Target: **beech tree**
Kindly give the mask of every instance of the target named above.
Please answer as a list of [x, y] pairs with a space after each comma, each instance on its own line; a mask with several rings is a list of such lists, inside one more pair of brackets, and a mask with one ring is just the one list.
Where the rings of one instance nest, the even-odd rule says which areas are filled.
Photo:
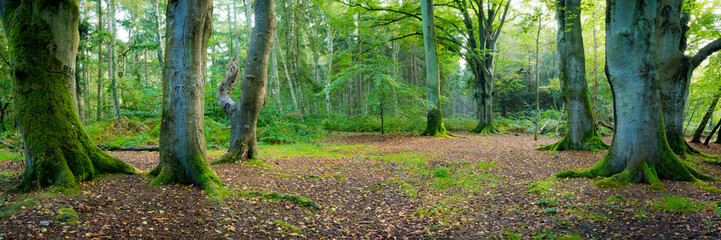
[[75, 62], [78, 49], [79, 35], [78, 29], [79, 9], [76, 1], [26, 0], [1, 0], [0, 5], [0, 16], [3, 20], [3, 27], [9, 43], [13, 83], [13, 98], [16, 116], [24, 145], [26, 161], [25, 169], [21, 182], [12, 189], [20, 191], [28, 191], [42, 187], [53, 186], [61, 189], [75, 187], [79, 181], [90, 180], [101, 173], [136, 173], [136, 168], [105, 153], [90, 141], [79, 119], [73, 94], [75, 90]]
[[207, 160], [204, 130], [204, 98], [207, 46], [212, 31], [211, 27], [213, 4], [212, 0], [170, 0], [167, 5], [166, 38], [166, 48], [163, 75], [163, 92], [162, 115], [159, 144], [160, 158], [158, 164], [149, 174], [156, 177], [150, 184], [156, 185], [178, 183], [185, 184], [194, 184], [213, 192], [225, 184], [213, 172]]
[[568, 133], [558, 142], [538, 149], [542, 150], [599, 150], [608, 148], [607, 144], [599, 139], [594, 123], [593, 110], [591, 106], [586, 79], [585, 59], [581, 23], [581, 0], [559, 0], [556, 6], [556, 17], [558, 24], [557, 50], [559, 55], [559, 69], [563, 100], [568, 110]]
[[256, 0], [253, 6], [256, 25], [253, 30], [245, 61], [245, 75], [242, 81], [240, 102], [236, 102], [231, 99], [229, 94], [235, 84], [238, 73], [238, 68], [234, 58], [228, 65], [226, 75], [217, 91], [217, 100], [224, 112], [231, 117], [231, 131], [230, 146], [228, 152], [219, 158], [215, 163], [230, 163], [240, 161], [247, 145], [247, 159], [259, 159], [257, 148], [257, 138], [256, 134], [258, 117], [265, 102], [269, 60], [276, 28], [276, 22], [274, 10], [274, 0]]
[[447, 136], [448, 134], [443, 124], [443, 117], [441, 101], [440, 77], [435, 39], [435, 25], [432, 0], [421, 0], [421, 7], [424, 45], [426, 64], [426, 90], [428, 103], [427, 124], [425, 131], [420, 135], [431, 136]]
[[683, 0], [649, 1], [642, 5], [634, 1], [610, 0], [607, 3], [606, 40], [607, 75], [613, 91], [615, 118], [614, 138], [611, 146], [605, 157], [591, 168], [581, 172], [565, 171], [558, 173], [558, 177], [611, 177], [597, 182], [601, 185], [613, 185], [619, 183], [638, 182], [649, 183], [653, 189], [664, 189], [660, 179], [666, 179], [697, 182], [709, 188], [714, 188], [700, 183], [699, 179], [715, 179], [700, 173], [683, 162], [670, 148], [667, 140], [662, 103], [662, 88], [658, 87], [661, 82], [668, 79], [664, 75], [670, 58], [658, 53], [668, 46], [669, 34], [680, 34], [672, 29], [680, 27], [677, 23], [682, 9]]

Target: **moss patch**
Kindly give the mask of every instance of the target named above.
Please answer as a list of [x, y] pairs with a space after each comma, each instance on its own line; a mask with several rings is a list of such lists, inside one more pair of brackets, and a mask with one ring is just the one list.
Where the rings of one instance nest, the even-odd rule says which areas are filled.
[[65, 222], [74, 223], [79, 221], [79, 217], [77, 213], [74, 209], [65, 207], [67, 208], [60, 208], [57, 215], [55, 217], [58, 221]]
[[236, 193], [240, 196], [250, 198], [261, 198], [270, 200], [285, 201], [292, 203], [301, 207], [304, 207], [313, 210], [320, 210], [318, 204], [304, 197], [300, 196], [286, 194], [272, 193], [263, 192], [255, 191], [237, 191]]

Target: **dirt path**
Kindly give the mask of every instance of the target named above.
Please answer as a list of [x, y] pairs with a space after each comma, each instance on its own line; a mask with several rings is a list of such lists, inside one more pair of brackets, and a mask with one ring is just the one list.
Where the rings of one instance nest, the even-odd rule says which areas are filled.
[[[261, 155], [270, 166], [233, 165], [213, 166], [214, 170], [233, 192], [220, 201], [209, 199], [201, 189], [191, 186], [149, 186], [150, 179], [141, 175], [130, 176], [120, 175], [104, 177], [96, 181], [84, 183], [78, 194], [69, 196], [45, 192], [31, 195], [5, 194], [0, 196], [6, 207], [30, 198], [34, 201], [9, 218], [0, 221], [0, 238], [94, 238], [249, 239], [370, 239], [389, 238], [404, 239], [437, 238], [475, 239], [492, 238], [518, 239], [531, 238], [594, 238], [671, 239], [678, 238], [721, 239], [721, 194], [705, 192], [691, 183], [665, 182], [666, 192], [649, 190], [643, 185], [633, 185], [618, 189], [600, 189], [592, 186], [593, 180], [583, 179], [557, 180], [548, 177], [559, 170], [593, 166], [605, 153], [571, 152], [548, 153], [532, 150], [542, 144], [549, 144], [558, 139], [532, 140], [529, 136], [497, 135], [480, 136], [457, 132], [458, 138], [441, 139], [400, 134], [385, 135], [339, 134], [329, 137], [323, 143], [261, 146]], [[158, 153], [114, 152], [116, 156], [147, 172], [157, 163]], [[80, 220], [74, 224], [55, 218], [68, 208], [75, 209]], [[721, 167], [700, 162], [700, 169], [721, 178]], [[693, 145], [704, 152], [721, 153], [721, 146], [701, 147]], [[1, 182], [0, 190], [7, 190], [13, 182]], [[222, 151], [209, 151], [210, 159], [217, 157]], [[7, 161], [0, 161], [0, 167], [8, 168]], [[720, 189], [721, 183], [709, 183]]]

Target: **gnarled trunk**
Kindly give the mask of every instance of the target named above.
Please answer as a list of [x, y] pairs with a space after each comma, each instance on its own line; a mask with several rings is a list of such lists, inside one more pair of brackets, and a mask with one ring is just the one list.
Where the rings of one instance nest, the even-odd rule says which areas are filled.
[[599, 139], [594, 124], [593, 112], [590, 101], [586, 79], [585, 58], [582, 33], [580, 0], [562, 0], [557, 3], [558, 38], [557, 50], [559, 54], [559, 68], [563, 99], [568, 109], [568, 131], [561, 141], [538, 149], [542, 150], [603, 150], [609, 146]]
[[53, 186], [61, 188], [75, 187], [79, 181], [92, 180], [97, 174], [108, 173], [136, 173], [136, 168], [107, 154], [91, 143], [78, 117], [74, 98], [75, 64], [79, 38], [78, 29], [79, 10], [76, 1], [0, 0], [0, 15], [9, 44], [13, 77], [13, 98], [18, 124], [23, 138], [26, 155], [26, 163], [23, 180], [13, 188], [20, 191], [29, 191], [40, 187]]
[[230, 91], [233, 87], [237, 78], [238, 70], [233, 59], [229, 64], [225, 77], [218, 90], [217, 98], [221, 108], [231, 117], [231, 130], [230, 147], [227, 153], [219, 158], [215, 163], [232, 163], [240, 160], [247, 144], [247, 159], [259, 159], [257, 148], [257, 122], [261, 109], [265, 102], [269, 56], [272, 49], [276, 23], [274, 12], [274, 0], [256, 0], [254, 5], [256, 26], [253, 32], [245, 64], [245, 77], [243, 77], [240, 102], [236, 103], [229, 96]]
[[163, 71], [163, 95], [162, 118], [159, 145], [160, 155], [159, 164], [152, 170], [150, 174], [157, 177], [150, 183], [154, 185], [178, 183], [185, 184], [194, 184], [202, 187], [212, 192], [224, 184], [215, 174], [208, 163], [206, 157], [206, 148], [204, 132], [204, 93], [205, 84], [204, 80], [208, 40], [211, 33], [212, 12], [213, 4], [211, 0], [170, 0], [167, 7], [166, 44], [165, 63]]
[[607, 2], [607, 35], [606, 48], [607, 66], [606, 70], [614, 98], [615, 123], [613, 143], [605, 157], [589, 170], [580, 173], [569, 171], [558, 173], [558, 177], [593, 177], [598, 176], [611, 177], [598, 183], [602, 185], [607, 184], [613, 185], [617, 182], [639, 182], [650, 183], [653, 189], [663, 189], [660, 179], [667, 179], [696, 182], [700, 178], [709, 179], [709, 177], [699, 173], [682, 162], [669, 146], [666, 136], [659, 83], [662, 64], [659, 64], [657, 48], [664, 45], [659, 43], [661, 34], [668, 31], [664, 18], [669, 16], [660, 13], [681, 12], [681, 1], [649, 1], [644, 4], [638, 4], [632, 1], [611, 0]]

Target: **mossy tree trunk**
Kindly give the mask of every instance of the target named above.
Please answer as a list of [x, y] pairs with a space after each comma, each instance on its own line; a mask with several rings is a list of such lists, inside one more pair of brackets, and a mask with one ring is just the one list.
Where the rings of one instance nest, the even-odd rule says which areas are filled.
[[440, 85], [440, 76], [438, 64], [437, 51], [435, 41], [435, 24], [432, 0], [421, 0], [421, 7], [423, 31], [424, 47], [426, 67], [426, 90], [428, 105], [427, 125], [425, 131], [420, 135], [429, 136], [449, 136], [443, 124], [443, 120], [442, 105], [440, 99], [441, 94]]
[[689, 92], [690, 80], [695, 69], [709, 56], [721, 48], [721, 38], [708, 44], [700, 49], [694, 56], [686, 56], [687, 42], [686, 36], [690, 17], [682, 8], [683, 0], [668, 0], [667, 4], [675, 7], [658, 15], [657, 24], [662, 30], [656, 35], [657, 41], [655, 51], [655, 55], [660, 65], [658, 69], [661, 103], [663, 110], [667, 139], [672, 150], [677, 154], [684, 157], [690, 154], [700, 154], [690, 146], [685, 141], [683, 129], [684, 112]]
[[594, 124], [593, 110], [590, 101], [586, 79], [585, 58], [582, 33], [580, 0], [562, 0], [557, 2], [556, 11], [556, 16], [558, 24], [558, 41], [557, 50], [559, 54], [559, 68], [563, 99], [568, 109], [568, 132], [559, 142], [539, 148], [539, 150], [589, 150], [593, 151], [607, 149], [608, 145], [601, 141], [597, 134]]
[[666, 136], [659, 84], [659, 67], [656, 49], [659, 45], [659, 37], [666, 30], [661, 12], [677, 12], [681, 10], [681, 1], [649, 1], [644, 4], [639, 4], [633, 1], [617, 0], [608, 0], [607, 5], [606, 40], [607, 74], [613, 93], [615, 118], [614, 139], [608, 152], [602, 160], [591, 168], [582, 172], [564, 171], [556, 175], [560, 177], [592, 177], [601, 176], [610, 178], [600, 181], [600, 185], [620, 183], [650, 183], [653, 189], [663, 189], [660, 179], [666, 179], [697, 182], [699, 178], [711, 179], [687, 166], [670, 148]]
[[117, 90], [116, 70], [115, 61], [115, 45], [117, 29], [116, 30], [115, 15], [115, 0], [109, 0], [108, 4], [110, 5], [110, 30], [111, 34], [109, 50], [108, 55], [109, 56], [108, 63], [108, 72], [111, 83], [112, 98], [113, 102], [114, 116], [116, 122], [120, 122], [120, 115], [119, 100]]
[[185, 184], [193, 184], [204, 188], [212, 193], [224, 184], [211, 169], [206, 157], [206, 147], [204, 133], [204, 98], [207, 46], [211, 30], [213, 4], [212, 0], [169, 0], [167, 7], [166, 44], [165, 62], [163, 72], [163, 91], [162, 118], [159, 145], [160, 155], [159, 164], [152, 170], [150, 174], [157, 177], [150, 183], [154, 185], [178, 183]]
[[227, 153], [219, 158], [215, 163], [231, 163], [241, 160], [247, 145], [247, 159], [259, 159], [257, 148], [257, 138], [256, 134], [258, 117], [265, 102], [269, 57], [272, 49], [276, 26], [276, 21], [274, 11], [274, 0], [256, 0], [253, 7], [256, 25], [252, 34], [247, 56], [245, 60], [245, 75], [242, 82], [240, 102], [237, 103], [230, 98], [229, 94], [235, 84], [238, 72], [238, 68], [233, 60], [229, 63], [225, 78], [218, 89], [217, 98], [221, 108], [231, 117], [231, 130], [230, 147]]
[[136, 168], [107, 154], [95, 146], [89, 139], [78, 117], [76, 105], [72, 97], [75, 87], [69, 83], [74, 83], [75, 64], [79, 38], [78, 27], [79, 11], [77, 1], [25, 0], [2, 0], [0, 4], [0, 17], [2, 17], [4, 30], [9, 41], [13, 81], [13, 99], [18, 123], [23, 139], [26, 152], [26, 165], [22, 181], [13, 188], [20, 191], [28, 191], [42, 187], [53, 186], [60, 188], [73, 188], [80, 181], [90, 180], [101, 173], [136, 173]]
[[[475, 13], [480, 13], [477, 17], [477, 23], [478, 31], [474, 31], [473, 24], [471, 17], [467, 10], [469, 8], [464, 1], [455, 1], [462, 13], [469, 41], [469, 47], [476, 52], [469, 54], [468, 61], [475, 79], [474, 84], [475, 91], [474, 95], [477, 105], [476, 116], [479, 124], [470, 132], [475, 133], [486, 134], [497, 133], [498, 131], [493, 124], [493, 98], [495, 94], [494, 85], [496, 42], [505, 23], [508, 10], [512, 0], [504, 1], [485, 1], [486, 7], [483, 0], [471, 4], [470, 8], [475, 8]], [[478, 40], [476, 44], [476, 35]]]

